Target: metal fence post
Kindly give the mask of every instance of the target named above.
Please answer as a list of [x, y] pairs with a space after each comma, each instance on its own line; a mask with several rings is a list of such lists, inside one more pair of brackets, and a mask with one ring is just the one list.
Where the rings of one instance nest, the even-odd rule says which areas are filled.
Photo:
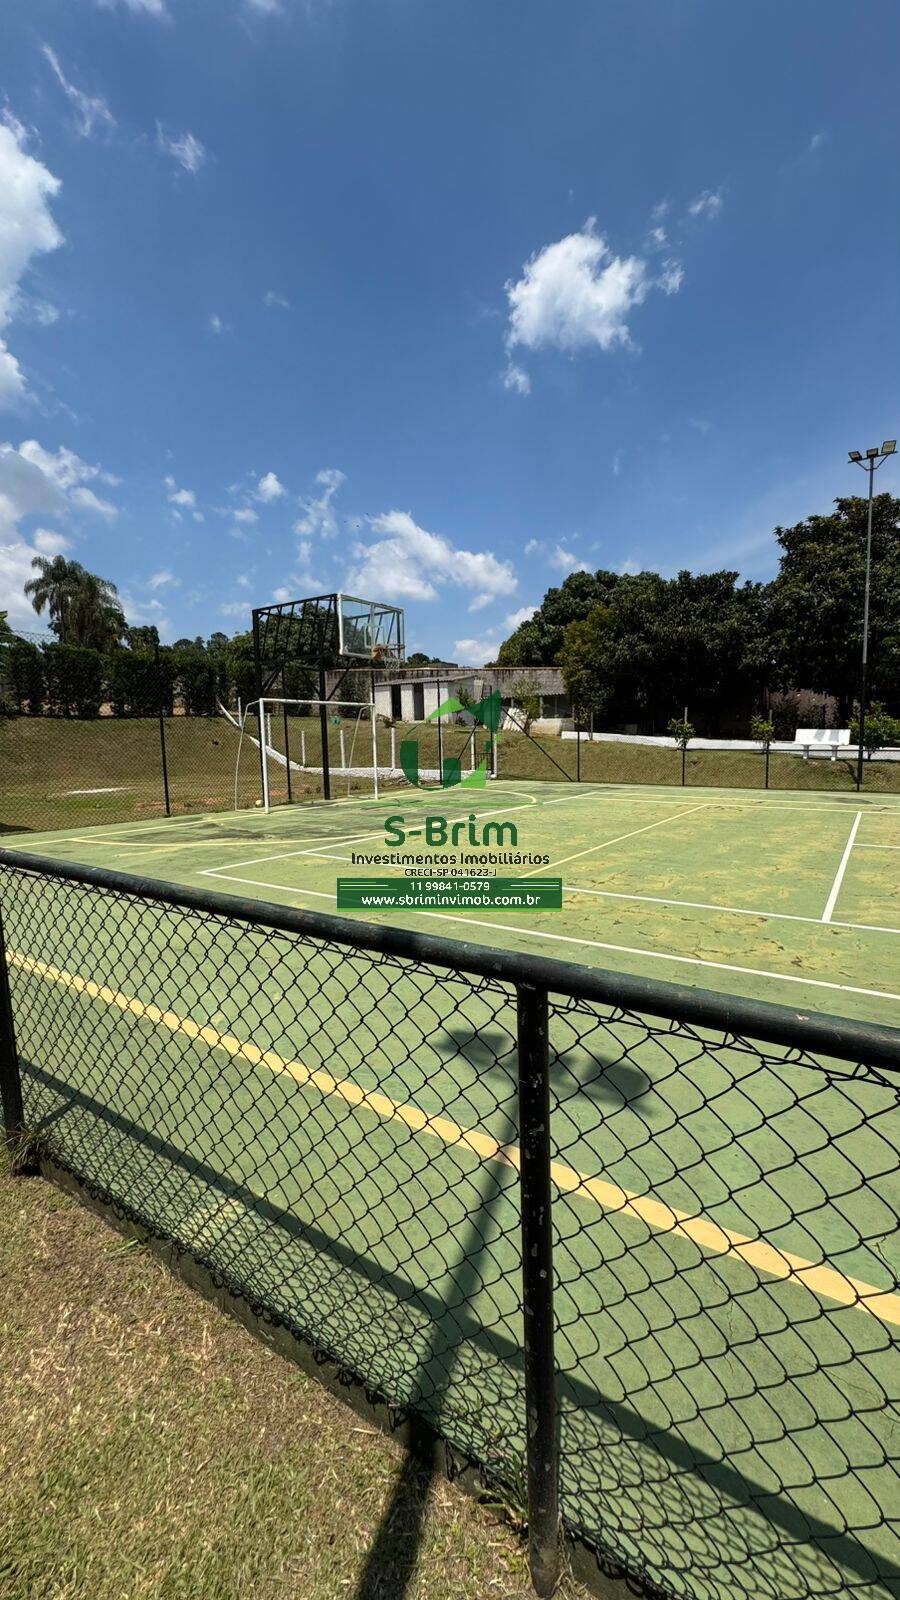
[[18, 1161], [24, 1128], [24, 1114], [19, 1063], [14, 1027], [2, 918], [0, 910], [0, 1098], [2, 1104], [4, 1135], [13, 1171], [21, 1172], [26, 1169]]
[[549, 1044], [548, 990], [521, 983], [517, 988], [520, 1130], [519, 1134], [524, 1333], [524, 1369], [527, 1436], [527, 1488], [530, 1571], [537, 1595], [551, 1596], [558, 1578], [558, 1443], [554, 1343], [552, 1233], [550, 1165]]
[[168, 818], [171, 814], [168, 774], [165, 721], [165, 713], [159, 640], [157, 636], [155, 643], [155, 659], [158, 718], [161, 753], [161, 768], [165, 809], [165, 813]]

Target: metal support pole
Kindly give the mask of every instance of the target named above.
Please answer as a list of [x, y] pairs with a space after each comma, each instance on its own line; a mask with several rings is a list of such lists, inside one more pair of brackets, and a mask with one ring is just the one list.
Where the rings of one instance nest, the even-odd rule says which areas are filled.
[[[443, 783], [444, 770], [443, 767], [443, 740], [442, 719], [439, 711], [437, 718], [438, 767], [440, 777], [440, 782]], [[441, 704], [441, 685], [439, 680], [436, 680], [436, 686], [438, 705], [438, 709]]]
[[866, 707], [869, 617], [874, 482], [875, 459], [869, 459], [868, 466], [869, 482], [863, 626], [863, 637], [861, 671], [858, 750], [857, 761], [856, 790], [861, 791], [863, 780], [863, 762]]
[[552, 1231], [550, 1172], [549, 1040], [548, 995], [547, 990], [523, 983], [517, 986], [521, 1227], [522, 1250], [529, 1560], [533, 1586], [540, 1597], [551, 1595], [557, 1583], [559, 1562], [558, 1443], [554, 1343]]
[[266, 720], [265, 701], [261, 699], [258, 703], [259, 739], [262, 765], [263, 801], [264, 811], [268, 814], [270, 810], [270, 794], [269, 783], [268, 754], [266, 744]]
[[167, 754], [163, 700], [159, 641], [157, 636], [155, 643], [155, 662], [157, 686], [157, 695], [162, 774], [165, 809], [165, 813], [167, 817], [171, 815], [167, 763]]
[[581, 778], [581, 729], [580, 718], [576, 718], [576, 781], [580, 782]]
[[283, 718], [284, 749], [286, 765], [287, 795], [288, 802], [292, 803], [292, 792], [291, 763], [287, 706], [286, 702], [282, 704]]
[[331, 799], [330, 770], [328, 743], [328, 717], [326, 701], [327, 697], [326, 673], [324, 664], [320, 658], [319, 667], [319, 714], [322, 749], [322, 766], [323, 798], [327, 800]]
[[20, 1148], [24, 1130], [24, 1114], [20, 1070], [15, 1034], [2, 917], [0, 913], [0, 1098], [2, 1105], [4, 1135], [12, 1171], [20, 1175], [36, 1168], [20, 1158]]
[[262, 700], [264, 692], [262, 677], [262, 666], [259, 629], [259, 609], [254, 609], [252, 613], [252, 637], [253, 645], [255, 696], [259, 721], [259, 751], [264, 807], [268, 813], [268, 779], [264, 732], [264, 706]]
[[379, 782], [377, 736], [376, 701], [376, 682], [374, 668], [370, 675], [371, 713], [371, 737], [373, 761], [374, 798], [379, 798]]

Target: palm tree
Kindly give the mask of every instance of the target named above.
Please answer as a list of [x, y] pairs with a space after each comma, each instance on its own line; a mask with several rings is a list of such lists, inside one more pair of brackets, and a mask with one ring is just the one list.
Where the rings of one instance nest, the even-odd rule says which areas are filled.
[[84, 572], [73, 593], [68, 621], [70, 638], [67, 642], [104, 651], [120, 641], [125, 631], [125, 617], [118, 599], [118, 591], [115, 585], [89, 572]]
[[31, 563], [39, 574], [24, 586], [38, 615], [48, 609], [52, 629], [61, 643], [104, 649], [121, 638], [126, 626], [116, 586], [83, 568], [80, 563], [57, 556], [51, 559], [37, 555]]

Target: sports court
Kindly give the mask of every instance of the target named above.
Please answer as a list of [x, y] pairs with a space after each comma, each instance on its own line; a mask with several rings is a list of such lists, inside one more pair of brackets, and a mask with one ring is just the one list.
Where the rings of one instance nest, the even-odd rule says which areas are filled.
[[[100, 1191], [120, 1195], [158, 1230], [198, 1251], [226, 1281], [251, 1281], [253, 1296], [396, 1399], [413, 1404], [480, 1461], [515, 1459], [523, 1451], [515, 1004], [510, 988], [276, 935], [26, 874], [5, 898], [7, 946], [29, 1102], [51, 1145]], [[890, 1521], [898, 1329], [897, 1088], [885, 1074], [563, 998], [551, 1005], [551, 1106], [562, 1508], [567, 1520], [682, 1596], [887, 1595], [900, 1577], [900, 1549]], [[607, 790], [497, 783], [464, 799], [458, 815], [517, 819], [520, 848], [548, 851], [566, 886], [563, 908], [534, 920], [423, 914], [414, 920], [433, 932], [871, 1021], [900, 1022], [896, 904], [900, 809], [886, 802]], [[405, 815], [413, 850], [436, 795], [406, 790], [384, 796], [28, 838], [28, 852], [290, 905], [332, 910], [335, 880], [357, 851], [383, 849], [384, 815]]]
[[21, 847], [40, 854], [312, 909], [334, 911], [337, 876], [384, 875], [385, 867], [361, 865], [354, 855], [386, 854], [384, 819], [393, 814], [406, 818], [403, 855], [425, 854], [423, 815], [515, 822], [520, 850], [549, 854], [548, 866], [494, 868], [514, 876], [557, 875], [564, 881], [563, 909], [534, 916], [423, 912], [366, 914], [478, 942], [864, 1020], [900, 1025], [900, 801], [888, 796], [847, 796], [621, 787], [497, 780], [481, 791], [393, 790], [376, 799], [353, 796], [281, 808], [117, 825], [22, 837]]
[[[504, 777], [492, 694], [469, 708], [434, 685], [435, 710], [413, 729], [416, 757], [377, 707], [374, 667], [403, 657], [403, 617], [397, 608], [334, 593], [254, 611], [259, 698], [235, 718], [234, 794], [247, 808], [11, 836], [0, 867], [6, 945], [28, 1133], [86, 1188], [198, 1260], [213, 1276], [389, 1401], [430, 1421], [442, 1439], [508, 1485], [521, 1480], [526, 1449], [525, 1240], [539, 1213], [550, 1217], [541, 1293], [556, 1330], [543, 1411], [559, 1441], [554, 1475], [566, 1528], [680, 1600], [801, 1600], [900, 1593], [900, 1541], [889, 1510], [897, 1495], [898, 1173], [900, 1118], [892, 1027], [900, 1028], [900, 796], [579, 783], [537, 749], [553, 781]], [[336, 912], [337, 880], [447, 874], [433, 860], [454, 850], [426, 835], [432, 817], [462, 825], [453, 872], [562, 880], [562, 906], [537, 912], [357, 911], [338, 926], [304, 924], [293, 912]], [[551, 1205], [526, 1198], [526, 1150], [539, 1130]], [[369, 933], [353, 919], [467, 942], [450, 957], [425, 941]], [[326, 688], [325, 657], [365, 672], [361, 689]], [[66, 878], [20, 861], [23, 852], [72, 870]], [[76, 875], [84, 867], [131, 875], [128, 884]], [[527, 1103], [529, 1080], [549, 1099], [549, 1113]], [[204, 897], [219, 892], [242, 902], [230, 911]], [[159, 883], [192, 892], [160, 899]], [[533, 1035], [542, 1055], [528, 1077]]]

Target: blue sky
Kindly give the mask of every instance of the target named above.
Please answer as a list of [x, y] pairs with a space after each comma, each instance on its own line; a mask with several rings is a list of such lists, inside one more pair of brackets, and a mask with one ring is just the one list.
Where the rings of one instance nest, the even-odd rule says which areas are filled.
[[[473, 662], [484, 659], [553, 582], [580, 564], [621, 570], [732, 567], [756, 579], [776, 570], [772, 530], [865, 486], [845, 455], [898, 433], [898, 9], [893, 1], [722, 4], [720, 0], [441, 0], [5, 0], [0, 96], [0, 603], [20, 626], [40, 627], [20, 593], [34, 553], [62, 550], [120, 584], [130, 621], [157, 621], [164, 639], [246, 627], [251, 603], [339, 587], [406, 605], [409, 647]], [[900, 476], [890, 462], [878, 482], [897, 493]]]

